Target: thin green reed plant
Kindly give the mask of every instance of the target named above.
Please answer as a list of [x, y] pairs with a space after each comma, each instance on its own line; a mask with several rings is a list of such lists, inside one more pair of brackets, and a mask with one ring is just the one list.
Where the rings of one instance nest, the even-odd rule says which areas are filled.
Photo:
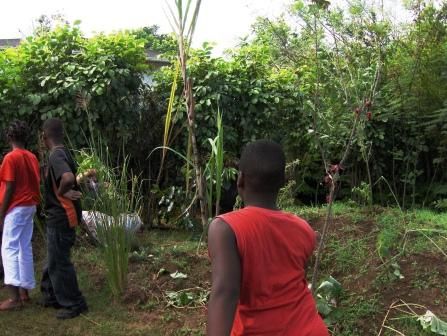
[[209, 138], [208, 140], [211, 148], [210, 157], [204, 173], [207, 181], [207, 196], [208, 214], [211, 216], [213, 212], [213, 198], [215, 201], [215, 215], [218, 215], [220, 211], [220, 207], [221, 191], [223, 182], [224, 160], [224, 132], [221, 113], [218, 110], [217, 119], [217, 136], [213, 139]]
[[88, 124], [90, 136], [87, 140], [91, 149], [83, 151], [83, 156], [88, 158], [89, 162], [96, 170], [99, 179], [103, 186], [99, 191], [93, 205], [97, 236], [106, 268], [108, 285], [114, 297], [118, 297], [126, 290], [128, 271], [128, 258], [135, 232], [131, 228], [128, 222], [131, 214], [140, 214], [142, 201], [141, 184], [136, 176], [129, 170], [128, 159], [123, 151], [123, 161], [120, 168], [114, 169], [109, 156], [108, 147], [104, 143], [100, 135], [95, 139], [95, 131], [89, 110], [90, 96], [87, 92], [79, 92], [76, 98], [77, 106], [86, 112], [88, 119]]
[[164, 163], [166, 158], [167, 150], [166, 148], [169, 146], [169, 141], [171, 137], [173, 123], [172, 122], [172, 114], [174, 106], [175, 99], [176, 97], [177, 83], [180, 72], [180, 64], [177, 60], [175, 67], [174, 75], [169, 99], [168, 106], [166, 114], [163, 138], [163, 145], [161, 161], [158, 175], [156, 184], [159, 185], [160, 183], [161, 177], [163, 170]]
[[128, 264], [128, 257], [134, 237], [134, 233], [129, 226], [129, 214], [140, 214], [142, 201], [141, 192], [141, 184], [136, 176], [131, 176], [128, 165], [128, 159], [125, 159], [120, 170], [107, 169], [106, 181], [106, 185], [100, 193], [94, 207], [95, 211], [97, 236], [100, 243], [103, 258], [107, 272], [107, 280], [112, 293], [115, 297], [119, 297], [123, 293], [127, 286]]
[[[214, 139], [209, 138], [208, 141], [210, 144], [210, 154], [204, 170], [204, 175], [207, 182], [206, 185], [206, 192], [208, 211], [210, 217], [213, 213], [213, 200], [214, 202], [215, 212], [216, 216], [220, 211], [220, 203], [222, 186], [225, 179], [231, 180], [230, 179], [234, 178], [235, 172], [231, 169], [225, 170], [224, 165], [224, 129], [222, 119], [222, 114], [218, 110], [216, 123], [217, 133]], [[150, 158], [152, 154], [159, 150], [170, 151], [184, 161], [186, 166], [193, 166], [193, 163], [189, 157], [184, 155], [178, 151], [166, 146], [161, 146], [152, 150], [148, 157]], [[193, 203], [197, 196], [197, 189], [195, 195], [193, 198]], [[190, 206], [187, 207], [189, 210]]]

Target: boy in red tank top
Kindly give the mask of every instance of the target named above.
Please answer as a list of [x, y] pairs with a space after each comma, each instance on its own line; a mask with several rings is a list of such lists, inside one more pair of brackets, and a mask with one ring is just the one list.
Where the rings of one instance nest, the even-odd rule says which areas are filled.
[[267, 335], [296, 336], [329, 336], [328, 331], [317, 311], [315, 302], [308, 288], [305, 276], [305, 265], [312, 254], [316, 243], [315, 233], [304, 220], [296, 216], [279, 210], [276, 206], [277, 194], [284, 183], [285, 175], [285, 156], [279, 144], [266, 140], [260, 140], [247, 145], [242, 154], [239, 166], [238, 191], [245, 205], [243, 209], [219, 216], [210, 224], [208, 235], [208, 243], [212, 266], [212, 287], [208, 310], [207, 336]]

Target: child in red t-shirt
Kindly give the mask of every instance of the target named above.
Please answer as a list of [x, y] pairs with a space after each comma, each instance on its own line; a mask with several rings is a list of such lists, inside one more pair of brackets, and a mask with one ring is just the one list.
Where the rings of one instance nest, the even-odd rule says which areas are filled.
[[28, 133], [28, 129], [25, 123], [20, 121], [13, 121], [7, 130], [6, 134], [12, 149], [4, 158], [0, 168], [0, 231], [3, 231], [1, 248], [4, 271], [4, 282], [10, 292], [10, 298], [0, 303], [0, 311], [15, 309], [21, 307], [23, 302], [29, 300], [28, 290], [35, 287], [33, 260], [31, 241], [33, 229], [33, 217], [36, 211], [36, 206], [40, 200], [40, 184], [39, 165], [36, 156], [24, 148]]
[[305, 266], [315, 247], [316, 240], [315, 233], [304, 220], [296, 216], [279, 210], [276, 206], [277, 195], [284, 182], [285, 168], [285, 156], [280, 146], [272, 141], [260, 140], [246, 146], [240, 160], [237, 185], [239, 194], [245, 205], [244, 209], [219, 216], [210, 224], [208, 243], [212, 266], [212, 288], [208, 311], [207, 335], [212, 336], [244, 335], [283, 336], [329, 336], [328, 331], [317, 311], [315, 302], [308, 288], [305, 275]]

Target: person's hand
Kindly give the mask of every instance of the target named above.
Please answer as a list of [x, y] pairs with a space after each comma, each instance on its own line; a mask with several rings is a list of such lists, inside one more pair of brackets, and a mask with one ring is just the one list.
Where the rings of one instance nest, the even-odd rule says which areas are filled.
[[72, 189], [70, 190], [64, 194], [63, 193], [63, 197], [73, 201], [81, 199], [82, 193], [80, 192]]

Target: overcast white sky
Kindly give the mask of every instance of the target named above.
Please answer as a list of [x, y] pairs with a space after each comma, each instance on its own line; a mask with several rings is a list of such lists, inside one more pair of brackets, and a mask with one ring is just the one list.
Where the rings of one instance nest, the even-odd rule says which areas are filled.
[[[33, 21], [42, 14], [49, 14], [62, 13], [70, 22], [78, 19], [82, 21], [81, 27], [85, 33], [90, 34], [94, 32], [110, 32], [116, 30], [134, 28], [156, 24], [160, 26], [162, 32], [169, 32], [170, 28], [163, 11], [165, 0], [26, 0], [1, 0], [0, 11], [0, 38], [10, 38], [23, 37], [32, 33]], [[216, 42], [218, 51], [232, 47], [237, 43], [238, 39], [249, 33], [250, 26], [257, 16], [277, 16], [294, 0], [202, 0], [202, 9], [200, 15], [195, 38], [196, 45], [206, 41]], [[402, 0], [383, 0], [388, 9], [395, 15], [403, 14], [397, 6]], [[331, 3], [341, 3], [346, 0], [336, 0]], [[367, 0], [373, 2], [378, 2], [382, 0]]]

